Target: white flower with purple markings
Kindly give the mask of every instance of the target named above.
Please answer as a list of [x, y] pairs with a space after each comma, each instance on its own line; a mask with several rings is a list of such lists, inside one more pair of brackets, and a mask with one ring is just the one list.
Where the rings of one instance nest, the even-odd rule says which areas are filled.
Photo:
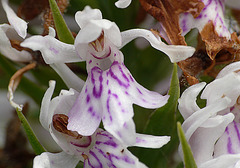
[[196, 102], [196, 98], [206, 84], [204, 83], [200, 83], [192, 86], [186, 90], [184, 92], [179, 100], [179, 109], [185, 120], [182, 126], [184, 130], [187, 139], [191, 147], [196, 162], [199, 168], [236, 168], [240, 166], [240, 94], [240, 61], [226, 66], [219, 74], [215, 80], [206, 86], [201, 95], [201, 99], [206, 99], [206, 107], [200, 109]]
[[27, 62], [32, 60], [32, 57], [30, 53], [26, 51], [18, 51], [17, 49], [13, 48], [11, 44], [11, 40], [14, 40], [23, 41], [27, 34], [27, 23], [16, 15], [12, 9], [10, 7], [8, 3], [8, 0], [2, 0], [1, 2], [4, 10], [6, 13], [8, 20], [10, 24], [1, 24], [0, 27], [0, 53], [7, 57], [8, 58], [14, 61], [21, 62]]
[[[68, 113], [72, 107], [79, 95], [77, 91], [70, 89], [69, 91], [65, 90], [61, 91], [60, 95], [52, 99], [51, 98], [54, 91], [55, 81], [50, 81], [50, 86], [46, 92], [43, 98], [42, 103], [40, 114], [40, 121], [42, 125], [45, 129], [49, 131], [56, 143], [61, 147], [63, 151], [59, 153], [53, 154], [54, 153], [45, 152], [40, 155], [35, 157], [34, 162], [34, 168], [67, 168], [75, 167], [79, 161], [84, 162], [84, 167], [89, 168], [108, 168], [106, 167], [124, 168], [128, 167], [135, 168], [143, 168], [147, 167], [144, 164], [140, 163], [138, 159], [128, 151], [127, 146], [120, 142], [109, 133], [99, 128], [90, 136], [83, 136], [79, 134], [75, 131], [71, 131], [67, 129], [68, 121]], [[137, 134], [135, 138], [136, 138], [135, 146], [151, 148], [159, 148], [167, 143], [170, 139], [170, 137], [156, 136]]]
[[135, 125], [132, 118], [134, 114], [132, 104], [136, 104], [146, 108], [158, 108], [166, 104], [169, 96], [163, 96], [155, 92], [149, 91], [137, 83], [123, 63], [123, 54], [119, 49], [132, 40], [137, 37], [143, 37], [147, 39], [153, 47], [164, 52], [169, 55], [170, 59], [174, 62], [179, 61], [191, 56], [195, 50], [191, 47], [183, 46], [169, 46], [163, 43], [160, 38], [154, 35], [151, 31], [140, 29], [129, 30], [121, 33], [119, 29], [115, 23], [102, 18], [101, 10], [86, 7], [83, 11], [77, 12], [75, 16], [77, 22], [81, 29], [76, 37], [74, 46], [60, 42], [51, 36], [35, 36], [23, 41], [22, 46], [28, 47], [35, 50], [40, 50], [46, 63], [51, 64], [81, 61], [86, 61], [87, 67], [88, 77], [84, 86], [81, 92], [69, 114], [69, 122], [67, 128], [70, 130], [75, 131], [84, 136], [91, 136], [97, 129], [101, 121], [103, 121], [104, 128], [120, 141], [130, 145], [135, 144], [136, 140], [136, 136]]
[[182, 35], [186, 35], [191, 29], [196, 28], [201, 32], [205, 25], [211, 21], [213, 23], [215, 30], [218, 34], [221, 37], [225, 37], [230, 40], [231, 34], [229, 31], [228, 26], [226, 22], [224, 17], [225, 7], [225, 3], [230, 4], [236, 8], [240, 8], [240, 4], [238, 0], [231, 0], [231, 4], [229, 0], [200, 0], [204, 3], [205, 7], [202, 10], [199, 16], [195, 18], [189, 13], [184, 13], [180, 15], [180, 19], [179, 22], [182, 29]]

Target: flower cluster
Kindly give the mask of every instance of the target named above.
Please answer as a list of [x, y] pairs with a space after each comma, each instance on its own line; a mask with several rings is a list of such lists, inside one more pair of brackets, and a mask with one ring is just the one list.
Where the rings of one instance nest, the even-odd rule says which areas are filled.
[[[77, 166], [80, 161], [86, 168], [144, 168], [148, 166], [172, 165], [162, 157], [173, 157], [178, 141], [175, 131], [177, 129], [176, 122], [181, 120], [180, 113], [184, 120], [182, 126], [187, 141], [191, 150], [184, 146], [184, 139], [180, 138], [179, 155], [187, 166], [186, 151], [198, 168], [235, 168], [240, 167], [240, 67], [240, 38], [237, 31], [239, 26], [233, 28], [225, 18], [229, 10], [239, 14], [240, 4], [238, 0], [190, 0], [170, 1], [139, 0], [142, 8], [159, 22], [153, 26], [158, 30], [149, 30], [140, 28], [121, 31], [116, 23], [104, 18], [101, 11], [87, 6], [82, 10], [75, 13], [75, 19], [71, 20], [78, 25], [79, 31], [75, 33], [70, 32], [60, 12], [68, 6], [69, 1], [61, 1], [49, 0], [50, 7], [43, 2], [37, 2], [35, 7], [32, 2], [22, 4], [18, 14], [22, 16], [29, 12], [29, 6], [33, 6], [34, 16], [44, 13], [44, 29], [41, 35], [27, 34], [28, 23], [15, 14], [9, 5], [7, 0], [1, 0], [2, 6], [6, 14], [9, 24], [0, 24], [0, 53], [15, 63], [8, 67], [8, 62], [0, 63], [0, 67], [6, 67], [9, 71], [20, 65], [29, 64], [16, 72], [9, 81], [8, 92], [10, 104], [16, 108], [19, 117], [27, 130], [27, 118], [21, 117], [22, 107], [13, 101], [13, 95], [22, 77], [26, 85], [35, 86], [24, 89], [38, 102], [38, 96], [42, 93], [43, 97], [40, 106], [40, 123], [44, 129], [48, 131], [56, 143], [62, 150], [58, 153], [53, 153], [45, 150], [38, 141], [37, 138], [33, 140], [36, 146], [40, 147], [33, 161], [33, 168], [72, 168]], [[150, 44], [152, 49], [164, 53], [171, 62], [182, 69], [183, 77], [191, 86], [186, 89], [179, 99], [179, 91], [184, 87], [179, 87], [176, 68], [173, 72], [169, 94], [163, 95], [142, 86], [133, 76], [124, 61], [124, 56], [123, 47], [130, 47], [130, 42], [137, 38], [142, 38]], [[49, 65], [60, 77], [69, 89], [60, 88], [60, 95], [53, 98], [56, 82], [51, 78], [47, 91], [42, 92], [42, 87], [37, 85], [44, 83], [45, 77], [41, 77], [35, 74], [27, 79], [22, 75], [37, 66]], [[148, 120], [144, 134], [139, 134], [134, 119], [135, 113], [133, 104], [145, 109], [156, 109]], [[135, 155], [134, 151], [127, 148], [132, 147], [155, 148], [157, 152], [151, 159], [158, 162], [150, 164]], [[184, 36], [192, 33], [195, 27], [199, 33], [198, 44], [197, 48], [188, 46]], [[119, 8], [131, 8], [132, 0], [117, 0], [114, 5], [117, 10], [128, 10]], [[210, 83], [200, 82], [203, 73], [215, 77]], [[217, 72], [218, 64], [226, 64], [238, 60]], [[80, 68], [80, 62], [87, 66], [81, 66], [82, 75], [75, 72], [74, 67]], [[73, 43], [64, 41], [63, 30]], [[173, 146], [157, 150], [168, 143], [172, 137], [173, 139], [169, 144]], [[34, 135], [30, 128], [26, 136]], [[149, 151], [138, 155], [147, 157]], [[31, 94], [36, 91], [31, 89], [39, 89], [39, 94]], [[52, 78], [50, 70], [46, 76]], [[163, 119], [165, 127], [161, 126]]]

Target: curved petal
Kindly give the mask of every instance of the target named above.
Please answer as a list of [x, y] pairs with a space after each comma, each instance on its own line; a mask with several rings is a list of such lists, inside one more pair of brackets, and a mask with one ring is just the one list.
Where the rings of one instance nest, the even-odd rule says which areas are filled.
[[199, 168], [238, 168], [235, 166], [237, 162], [239, 165], [239, 162], [240, 154], [234, 154], [232, 155], [223, 155], [221, 156], [204, 163], [199, 166]]
[[72, 45], [61, 42], [53, 37], [49, 35], [42, 37], [44, 36], [40, 36], [36, 35], [38, 36], [33, 36], [25, 40], [21, 43], [21, 46], [30, 48], [31, 49], [35, 51], [36, 50], [40, 50], [44, 59], [44, 60], [47, 64], [58, 63], [65, 63], [78, 62], [82, 61], [76, 54], [74, 45]]
[[[136, 168], [145, 168], [146, 166], [140, 163], [138, 159], [127, 150], [126, 146], [121, 143], [113, 136], [106, 131], [100, 130], [102, 131], [98, 131], [96, 138], [96, 144], [93, 149], [92, 149], [90, 154], [91, 154], [87, 163], [87, 164], [91, 163], [91, 164], [95, 163], [95, 167], [101, 163], [103, 168], [104, 167], [116, 167], [123, 168], [127, 167]], [[108, 166], [103, 166], [106, 165]]]
[[131, 0], [117, 0], [119, 1], [115, 2], [115, 5], [119, 8], [125, 8], [129, 6], [131, 2]]
[[4, 0], [0, 1], [2, 2], [3, 9], [5, 10], [8, 20], [11, 25], [11, 27], [12, 25], [20, 37], [25, 38], [27, 34], [27, 23], [22, 19], [17, 16], [14, 11], [10, 8], [8, 4], [8, 0]]
[[54, 64], [50, 64], [50, 65], [59, 75], [63, 80], [68, 87], [68, 88], [72, 88], [78, 91], [79, 92], [81, 91], [83, 87], [85, 82], [74, 73], [71, 70], [67, 65], [60, 63], [56, 63]]
[[91, 9], [91, 7], [87, 6], [86, 6], [83, 11], [78, 11], [75, 15], [75, 19], [77, 23], [81, 29], [86, 26], [89, 22], [89, 20], [98, 20], [102, 19], [102, 14], [100, 10], [98, 9]]
[[1, 42], [0, 49], [0, 53], [7, 57], [8, 58], [14, 61], [21, 62], [27, 62], [32, 60], [32, 57], [30, 53], [26, 51], [22, 50], [23, 51], [19, 51], [12, 47], [9, 37], [7, 36], [7, 32], [10, 32], [12, 36], [13, 35], [15, 31], [14, 28], [9, 25], [5, 24], [1, 24], [3, 25], [0, 25], [0, 44]]
[[75, 41], [75, 45], [78, 45], [80, 43], [88, 43], [96, 40], [101, 34], [103, 29], [102, 28], [102, 27], [97, 26], [97, 25], [90, 22], [91, 23], [86, 24], [79, 32], [76, 37]]
[[184, 118], [185, 120], [190, 116], [196, 111], [200, 110], [200, 109], [197, 104], [196, 101], [198, 95], [205, 86], [206, 84], [205, 82], [201, 82], [203, 83], [196, 84], [190, 87], [184, 91], [181, 97], [178, 101], [179, 103], [178, 108], [181, 114]]
[[[240, 94], [240, 77], [237, 73], [233, 72], [221, 78], [215, 80], [206, 86], [201, 96], [202, 99], [207, 99], [207, 105], [215, 102], [219, 99], [226, 96], [227, 97], [231, 99], [231, 104], [229, 104], [229, 107], [233, 106], [236, 102], [236, 101]], [[224, 86], [223, 84], [224, 82]]]
[[232, 72], [236, 72], [236, 73], [240, 74], [240, 61], [236, 62], [230, 64], [222, 69], [219, 73], [216, 78], [219, 79], [217, 78], [221, 78]]
[[197, 18], [193, 18], [192, 14], [188, 13], [181, 14], [179, 22], [181, 27], [183, 31], [182, 34], [185, 35], [191, 30], [191, 29], [196, 28], [201, 32], [205, 25], [210, 22], [212, 21], [214, 25], [214, 27], [216, 31], [220, 37], [225, 37], [229, 40], [231, 36], [229, 30], [228, 32], [227, 26], [225, 22], [224, 15], [224, 0], [210, 0], [212, 1], [206, 0], [202, 0], [202, 1], [205, 5], [200, 14]]
[[170, 137], [168, 136], [156, 136], [140, 134], [136, 134], [136, 144], [134, 146], [149, 148], [160, 148], [164, 145], [168, 143], [170, 141]]
[[121, 33], [123, 42], [122, 47], [132, 40], [138, 37], [143, 37], [148, 40], [152, 47], [163, 52], [167, 55], [168, 55], [172, 63], [173, 62], [178, 62], [186, 59], [187, 58], [192, 56], [195, 51], [196, 50], [192, 47], [188, 46], [184, 46], [178, 45], [180, 46], [174, 45], [167, 45], [160, 40], [162, 39], [158, 36], [156, 36], [150, 31], [142, 29], [135, 29], [131, 30], [128, 30]]
[[215, 117], [219, 124], [212, 127], [205, 128], [203, 127], [199, 127], [193, 134], [189, 140], [189, 143], [191, 147], [196, 163], [198, 166], [207, 161], [213, 159], [213, 150], [215, 155], [214, 144], [218, 141], [219, 137], [221, 137], [225, 130], [228, 124], [233, 121], [234, 117], [234, 115], [230, 113], [229, 114], [222, 116]]
[[194, 113], [188, 118], [186, 119], [182, 125], [183, 129], [185, 133], [186, 139], [189, 140], [192, 135], [196, 130], [199, 127], [209, 118], [212, 116], [213, 116], [218, 112], [227, 108], [230, 103], [230, 99], [226, 97], [220, 99], [214, 103], [213, 103], [198, 111]]
[[148, 108], [157, 108], [163, 106], [167, 101], [169, 96], [163, 96], [155, 92], [152, 92], [144, 88], [136, 82], [128, 70], [124, 65], [117, 62], [114, 62], [108, 71], [104, 71], [103, 78], [107, 80], [104, 86], [105, 90], [106, 97], [102, 99], [103, 105], [103, 122], [105, 129], [115, 136], [121, 141], [123, 141], [129, 145], [134, 145], [136, 140], [134, 135], [135, 133], [135, 126], [133, 122], [133, 109], [132, 104], [136, 104], [143, 107]]
[[75, 168], [78, 162], [79, 162], [79, 158], [77, 158], [74, 156], [67, 154], [64, 152], [59, 153], [55, 154], [49, 153], [50, 152], [45, 152], [40, 155], [35, 157], [34, 159], [33, 168]]
[[103, 91], [103, 81], [102, 70], [96, 67], [97, 68], [93, 68], [87, 79], [86, 83], [81, 92], [74, 105], [69, 113], [69, 123], [67, 127], [69, 130], [76, 131], [81, 135], [85, 136], [89, 136], [93, 134], [99, 125], [101, 120], [103, 111], [101, 99], [104, 96]]
[[42, 101], [40, 111], [40, 122], [45, 129], [48, 130], [49, 130], [49, 125], [51, 122], [54, 110], [53, 112], [53, 110], [51, 111], [49, 110], [52, 96], [53, 94], [56, 82], [54, 81], [49, 81], [49, 87], [45, 93], [43, 98]]

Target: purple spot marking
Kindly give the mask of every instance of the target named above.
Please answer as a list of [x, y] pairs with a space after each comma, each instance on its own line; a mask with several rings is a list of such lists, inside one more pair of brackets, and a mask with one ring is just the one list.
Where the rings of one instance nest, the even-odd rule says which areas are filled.
[[146, 141], [138, 137], [136, 137], [136, 143], [141, 143], [146, 142]]
[[90, 65], [92, 62], [92, 60], [90, 60], [89, 63]]
[[113, 118], [112, 120], [112, 114], [111, 116], [109, 101], [110, 103], [110, 95], [107, 100], [107, 109], [109, 116], [110, 121], [112, 122]]
[[86, 100], [88, 104], [90, 100], [90, 95], [88, 94]]
[[93, 165], [91, 164], [89, 158], [88, 160], [89, 166], [92, 168], [103, 168], [102, 164], [99, 159], [96, 155], [95, 153], [90, 150], [89, 153], [90, 154], [95, 158], [98, 163], [98, 165]]
[[137, 89], [140, 94], [142, 94], [141, 90], [138, 88]]
[[109, 47], [109, 51], [108, 54], [105, 55], [100, 57], [97, 56], [92, 53], [90, 53], [94, 58], [99, 59], [104, 59], [110, 56], [111, 54], [111, 47]]
[[[126, 88], [127, 88], [131, 85], [129, 85], [129, 80], [123, 71], [121, 66], [120, 66], [118, 62], [114, 61], [116, 62], [113, 62], [112, 66], [110, 67], [109, 72], [112, 78], [116, 80], [120, 86], [122, 86]], [[118, 68], [121, 73], [122, 77], [126, 80], [124, 81], [128, 83], [127, 84], [123, 82], [123, 81], [118, 78], [118, 76], [116, 76], [112, 70], [113, 66], [117, 66], [118, 64]]]
[[[72, 142], [69, 143], [73, 145], [74, 145], [74, 146], [82, 148], [86, 148], [87, 147], [91, 144], [92, 140], [91, 136], [86, 137], [88, 138], [88, 141], [87, 142], [83, 144]], [[81, 140], [80, 141], [81, 143]], [[84, 142], [85, 142], [85, 141], [84, 140]]]
[[227, 146], [228, 152], [229, 154], [233, 154], [232, 148], [232, 144], [231, 139], [232, 138], [228, 137], [228, 141]]
[[235, 106], [233, 106], [230, 108], [230, 112], [232, 112], [235, 108]]
[[[91, 80], [94, 86], [93, 89], [93, 94], [95, 98], [97, 98], [101, 97], [102, 92], [103, 88], [102, 81], [103, 83], [102, 70], [100, 68], [96, 67], [94, 67], [93, 69], [92, 67], [91, 74]], [[98, 82], [99, 80], [99, 87], [97, 92], [95, 81], [96, 82], [94, 75], [94, 72], [98, 73], [96, 74], [99, 75]]]
[[129, 94], [126, 90], [125, 93], [126, 95], [130, 95]]
[[234, 128], [237, 134], [238, 140], [240, 144], [240, 133], [237, 125], [235, 121], [233, 121], [234, 125]]
[[52, 51], [54, 54], [58, 54], [59, 52], [59, 51], [52, 47], [49, 48], [51, 52]]

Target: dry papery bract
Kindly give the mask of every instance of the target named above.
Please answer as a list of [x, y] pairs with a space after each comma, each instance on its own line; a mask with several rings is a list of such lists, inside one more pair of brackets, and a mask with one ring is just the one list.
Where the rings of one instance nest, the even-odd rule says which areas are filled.
[[[187, 81], [190, 85], [198, 83], [197, 75], [204, 69], [206, 73], [210, 73], [215, 64], [219, 64], [221, 62], [228, 63], [239, 60], [239, 40], [236, 33], [232, 33], [229, 40], [224, 37], [220, 37], [215, 30], [212, 22], [208, 22], [200, 33], [201, 39], [204, 42], [205, 46], [197, 49], [195, 54], [191, 57], [185, 60], [178, 63], [179, 67], [182, 69]], [[164, 38], [169, 44], [180, 45], [186, 45], [185, 38], [181, 35], [182, 31], [179, 24], [179, 14], [187, 12], [192, 14], [194, 18], [198, 17], [201, 11], [205, 6], [203, 2], [199, 0], [181, 0], [177, 1], [173, 0], [139, 0], [144, 9], [156, 19], [159, 21], [168, 39]], [[238, 10], [234, 10], [233, 14], [238, 17], [239, 11]], [[211, 59], [205, 58], [205, 52], [209, 57]]]

